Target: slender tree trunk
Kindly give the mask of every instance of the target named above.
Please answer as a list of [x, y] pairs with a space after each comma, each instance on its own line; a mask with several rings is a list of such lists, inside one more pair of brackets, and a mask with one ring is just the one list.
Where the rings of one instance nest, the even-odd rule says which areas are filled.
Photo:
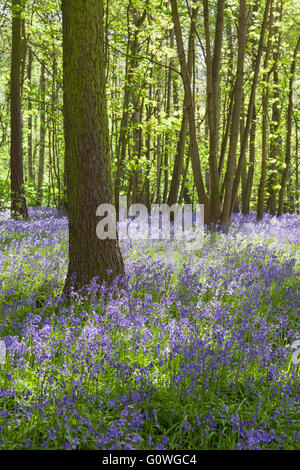
[[[157, 171], [156, 188], [157, 193], [156, 198], [156, 203], [159, 204], [161, 203], [161, 178], [162, 156], [162, 135], [160, 131], [157, 136], [157, 140], [156, 147], [157, 150], [156, 155], [156, 162], [157, 166], [156, 173]], [[157, 87], [157, 113], [156, 111], [157, 117], [158, 126], [160, 129], [161, 119], [162, 85], [162, 67], [159, 68]]]
[[132, 85], [131, 100], [133, 107], [133, 112], [132, 119], [133, 129], [132, 133], [133, 137], [133, 158], [136, 168], [133, 177], [133, 191], [132, 195], [133, 203], [145, 203], [145, 194], [143, 193], [144, 183], [144, 175], [142, 166], [140, 162], [142, 148], [143, 130], [141, 124], [142, 120], [143, 106], [140, 97], [140, 80], [135, 71], [138, 65], [139, 43], [139, 31], [143, 24], [147, 16], [146, 9], [141, 16], [134, 7], [131, 7], [132, 21], [134, 29], [133, 39], [131, 44], [130, 51], [132, 58], [132, 64], [131, 75]]
[[[241, 180], [242, 184], [242, 213], [245, 215], [249, 214], [250, 210], [250, 204], [254, 174], [255, 156], [256, 145], [255, 141], [256, 129], [256, 113], [255, 104], [254, 104], [252, 120], [250, 128], [250, 132], [249, 137], [250, 137], [249, 152], [249, 159], [247, 164], [247, 155], [244, 160], [244, 164], [242, 170]], [[255, 61], [257, 42], [258, 42], [256, 37], [251, 37], [249, 41], [251, 47], [250, 51], [252, 66], [253, 73], [255, 73]], [[251, 25], [255, 27], [255, 19], [258, 13], [259, 9], [259, 0], [255, 0], [250, 13], [251, 21]], [[254, 100], [255, 103], [255, 97]]]
[[258, 189], [257, 210], [257, 220], [262, 220], [264, 216], [265, 187], [266, 183], [267, 169], [268, 145], [267, 141], [268, 129], [268, 90], [264, 90], [262, 98], [262, 132], [261, 157], [261, 168], [260, 181]]
[[[21, 99], [23, 95], [24, 82], [25, 80], [26, 61], [28, 45], [28, 43], [26, 35], [26, 22], [25, 18], [22, 18], [21, 23]], [[23, 2], [23, 8], [24, 6], [25, 8], [26, 0], [22, 0]]]
[[[246, 186], [247, 174], [247, 166], [246, 157], [242, 168], [241, 179], [241, 196], [243, 200], [245, 197]], [[245, 128], [245, 100], [244, 95], [243, 93], [242, 104], [241, 112], [240, 125], [240, 145], [243, 141], [243, 137]], [[234, 172], [235, 174], [236, 169], [236, 167]]]
[[280, 107], [279, 73], [278, 66], [281, 38], [281, 33], [279, 29], [278, 20], [280, 23], [282, 16], [282, 2], [278, 2], [274, 13], [275, 19], [273, 34], [277, 39], [273, 49], [273, 91], [272, 118], [271, 126], [270, 159], [269, 167], [268, 188], [269, 197], [267, 203], [267, 209], [272, 216], [275, 216], [277, 203], [277, 189], [276, 189], [278, 173], [278, 160], [280, 152], [281, 142], [281, 136], [279, 135], [280, 117], [281, 112]]
[[43, 61], [41, 65], [40, 86], [40, 98], [41, 102], [40, 115], [40, 135], [39, 158], [38, 174], [37, 197], [37, 205], [42, 205], [43, 201], [43, 184], [44, 178], [45, 156], [46, 129], [46, 116], [45, 93], [46, 86], [45, 71], [45, 65]]
[[[119, 214], [119, 199], [121, 187], [121, 179], [123, 174], [123, 170], [125, 162], [126, 153], [127, 137], [127, 130], [129, 114], [128, 111], [130, 94], [130, 90], [129, 85], [125, 87], [123, 103], [122, 117], [120, 126], [119, 137], [116, 155], [117, 161], [117, 167], [115, 181], [115, 200], [117, 215]], [[128, 74], [125, 74], [125, 81], [127, 82]]]
[[[168, 205], [171, 206], [177, 202], [180, 185], [180, 180], [182, 173], [184, 158], [186, 144], [186, 140], [188, 128], [188, 116], [186, 106], [186, 95], [184, 95], [183, 113], [182, 116], [181, 126], [177, 143], [177, 148], [174, 163], [172, 174], [172, 178], [170, 186], [168, 201]], [[195, 36], [196, 30], [195, 25], [198, 15], [199, 11], [199, 7], [195, 7], [192, 11], [191, 23], [189, 36], [188, 51], [188, 62], [187, 64], [189, 77], [191, 82], [193, 68], [193, 64], [195, 52]]]
[[23, 146], [22, 123], [22, 110], [21, 87], [21, 60], [22, 50], [21, 27], [21, 13], [24, 7], [23, 0], [12, 0], [12, 39], [11, 62], [11, 102], [11, 146], [10, 159], [11, 181], [11, 213], [12, 217], [16, 217], [21, 216], [27, 219], [28, 215], [24, 191], [23, 168]]
[[[51, 188], [52, 190], [52, 195], [54, 203], [56, 208], [60, 208], [59, 207], [55, 192], [55, 184], [53, 176], [53, 170], [55, 174], [55, 164], [52, 162], [55, 162], [55, 156], [54, 151], [53, 140], [55, 139], [55, 135], [54, 130], [51, 126], [51, 121], [49, 121], [48, 124], [48, 144], [49, 150], [48, 159], [49, 157], [48, 166], [48, 175], [49, 179], [48, 186], [48, 205], [50, 205]], [[52, 151], [53, 153], [53, 160], [52, 157]]]
[[244, 62], [246, 47], [247, 11], [246, 0], [241, 0], [240, 3], [239, 19], [238, 42], [238, 57], [234, 99], [234, 105], [232, 118], [230, 142], [225, 181], [225, 191], [223, 209], [221, 216], [221, 223], [223, 226], [227, 226], [230, 220], [231, 214], [230, 210], [234, 175], [236, 164], [236, 153], [238, 140], [241, 111], [243, 90]]
[[299, 198], [299, 149], [298, 130], [298, 123], [296, 119], [295, 120], [295, 131], [296, 135], [295, 152], [296, 174], [296, 182], [295, 180], [296, 186], [296, 210], [298, 214], [300, 213]]
[[232, 117], [234, 102], [234, 86], [233, 88], [230, 95], [230, 100], [228, 112], [226, 121], [226, 125], [221, 147], [218, 171], [219, 172], [219, 176], [220, 178], [223, 170], [223, 169], [226, 151], [230, 133], [230, 128]]
[[[227, 18], [226, 29], [227, 40], [229, 44], [229, 49], [228, 56], [229, 62], [228, 67], [228, 71], [227, 86], [229, 85], [231, 90], [229, 96], [229, 104], [227, 112], [224, 112], [224, 131], [223, 135], [221, 148], [220, 153], [219, 165], [218, 169], [219, 177], [220, 179], [222, 174], [224, 163], [226, 150], [227, 148], [230, 132], [230, 127], [231, 123], [234, 104], [234, 92], [235, 92], [233, 68], [234, 52], [234, 47], [233, 42], [231, 22], [230, 18]], [[224, 194], [220, 194], [221, 200], [222, 200]]]
[[97, 237], [96, 230], [99, 219], [95, 213], [100, 204], [112, 204], [114, 200], [110, 153], [109, 152], [109, 132], [107, 110], [105, 79], [105, 61], [103, 27], [103, 0], [62, 0], [63, 20], [64, 97], [64, 115], [66, 158], [66, 172], [68, 191], [69, 236], [69, 265], [65, 288], [66, 293], [73, 283], [77, 290], [97, 276], [99, 283], [113, 281], [117, 275], [124, 274], [124, 265], [117, 239], [108, 238], [104, 240]]
[[[164, 182], [163, 203], [167, 203], [168, 194], [169, 180], [169, 171], [168, 169], [169, 165], [169, 157], [170, 137], [168, 131], [165, 137], [164, 156]], [[172, 75], [173, 59], [171, 59], [169, 65], [170, 67], [167, 75], [166, 107], [165, 111], [167, 119], [170, 117], [171, 107], [171, 103], [172, 81]], [[173, 35], [171, 31], [170, 36], [171, 47], [172, 45], [172, 39]]]
[[279, 199], [277, 215], [280, 216], [283, 212], [283, 208], [285, 189], [290, 169], [291, 155], [291, 142], [292, 126], [293, 104], [293, 88], [296, 65], [297, 55], [300, 48], [300, 38], [299, 36], [296, 46], [294, 50], [293, 60], [291, 66], [290, 72], [289, 89], [289, 101], [287, 113], [287, 127], [286, 144], [285, 165], [282, 176], [281, 182], [281, 186], [279, 195]]
[[[33, 157], [33, 144], [32, 146], [33, 138], [33, 131], [32, 108], [32, 102], [29, 96], [28, 101], [28, 175], [30, 183], [34, 183], [34, 178]], [[28, 86], [31, 91], [32, 79], [32, 71], [33, 55], [32, 50], [33, 49], [29, 48], [28, 61], [28, 67], [27, 71], [28, 79]]]
[[250, 204], [253, 182], [254, 175], [255, 155], [255, 151], [256, 141], [255, 143], [256, 135], [256, 111], [254, 106], [254, 108], [252, 120], [250, 132], [249, 158], [248, 172], [246, 182], [246, 187], [244, 197], [242, 201], [242, 211], [244, 215], [249, 214], [250, 210]]
[[209, 134], [209, 159], [210, 181], [210, 189], [211, 211], [214, 222], [217, 223], [220, 215], [220, 200], [219, 183], [218, 160], [219, 134], [220, 106], [220, 94], [219, 90], [221, 58], [222, 42], [223, 38], [224, 10], [225, 0], [218, 0], [217, 7], [217, 17], [216, 21], [214, 54], [212, 55], [210, 43], [209, 11], [208, 0], [203, 0], [204, 24], [206, 43], [207, 86], [207, 94]]
[[204, 215], [205, 223], [211, 223], [212, 220], [210, 207], [210, 203], [206, 195], [205, 190], [200, 163], [198, 145], [196, 133], [195, 117], [190, 77], [188, 71], [183, 44], [182, 33], [181, 27], [178, 14], [177, 0], [171, 0], [172, 15], [179, 59], [180, 63], [181, 74], [183, 82], [186, 99], [186, 106], [188, 117], [190, 136], [190, 148], [193, 173], [198, 196], [198, 200], [200, 204], [204, 204]]
[[[146, 157], [147, 165], [146, 172], [145, 185], [146, 205], [149, 212], [150, 212], [151, 208], [150, 182], [149, 175], [150, 175], [151, 165], [150, 159], [151, 149], [151, 131], [149, 130], [147, 134], [146, 141]], [[150, 120], [152, 113], [152, 106], [151, 102], [152, 98], [152, 88], [153, 88], [151, 80], [150, 80], [149, 87], [149, 96], [150, 104], [146, 106], [146, 113], [147, 121]], [[153, 79], [152, 78], [153, 74], [153, 70], [151, 67], [150, 75], [150, 79]]]
[[248, 142], [253, 113], [255, 102], [255, 97], [258, 78], [260, 67], [261, 59], [264, 47], [264, 40], [268, 17], [269, 12], [269, 8], [272, 0], [266, 0], [263, 20], [261, 29], [259, 42], [255, 65], [254, 71], [254, 75], [252, 83], [250, 96], [247, 115], [246, 123], [243, 135], [243, 140], [241, 144], [241, 149], [237, 168], [235, 177], [232, 188], [231, 206], [229, 214], [229, 219], [232, 213], [238, 193], [239, 186], [242, 170], [244, 164]]
[[257, 213], [257, 220], [262, 220], [264, 216], [264, 210], [265, 188], [267, 172], [268, 143], [268, 113], [269, 91], [269, 77], [271, 73], [267, 72], [269, 65], [269, 61], [271, 52], [272, 40], [273, 9], [273, 4], [270, 8], [269, 25], [269, 31], [268, 40], [264, 62], [264, 70], [266, 71], [263, 75], [263, 80], [262, 105], [262, 139], [261, 162], [261, 169], [260, 182], [258, 190]]
[[132, 47], [135, 44], [132, 41], [132, 33], [130, 25], [131, 24], [130, 15], [131, 4], [128, 5], [127, 12], [127, 30], [128, 38], [127, 42], [126, 61], [124, 81], [126, 85], [124, 90], [124, 94], [122, 112], [122, 117], [120, 126], [119, 137], [116, 154], [117, 162], [117, 167], [115, 179], [115, 201], [117, 216], [119, 216], [119, 199], [121, 187], [121, 181], [123, 174], [126, 156], [127, 139], [129, 119], [129, 108], [133, 74], [136, 61]]

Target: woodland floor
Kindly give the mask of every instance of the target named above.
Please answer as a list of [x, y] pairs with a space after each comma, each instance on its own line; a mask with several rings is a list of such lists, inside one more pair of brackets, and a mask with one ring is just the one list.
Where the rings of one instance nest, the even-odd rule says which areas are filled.
[[67, 218], [51, 208], [31, 209], [29, 221], [11, 221], [7, 213], [0, 213], [0, 339], [4, 340], [7, 349], [6, 360], [0, 367], [0, 449], [7, 449], [249, 449], [299, 449], [300, 391], [299, 366], [292, 362], [293, 345], [299, 334], [299, 256], [300, 216], [286, 214], [280, 218], [265, 217], [264, 222], [256, 223], [254, 213], [246, 217], [235, 215], [228, 233], [205, 232], [203, 248], [189, 253], [180, 242], [168, 241], [121, 242], [128, 278], [128, 287], [122, 288], [117, 283], [108, 291], [93, 284], [66, 303], [61, 296], [67, 265]]

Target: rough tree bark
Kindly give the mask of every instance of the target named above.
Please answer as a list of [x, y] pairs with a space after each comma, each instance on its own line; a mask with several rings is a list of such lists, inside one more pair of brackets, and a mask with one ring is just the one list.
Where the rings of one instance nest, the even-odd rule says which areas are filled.
[[106, 282], [111, 283], [116, 276], [124, 274], [124, 265], [117, 239], [100, 240], [95, 231], [100, 218], [96, 216], [97, 207], [101, 204], [112, 204], [114, 199], [109, 144], [109, 134], [105, 82], [105, 62], [103, 28], [103, 0], [62, 0], [63, 22], [63, 59], [64, 81], [64, 115], [66, 154], [66, 175], [68, 191], [69, 233], [69, 264], [65, 287], [67, 293], [72, 284], [77, 290], [97, 276], [99, 283]]
[[11, 181], [11, 215], [15, 218], [19, 216], [26, 218], [28, 217], [28, 213], [24, 191], [23, 166], [23, 146], [22, 123], [22, 105], [21, 90], [22, 86], [21, 73], [22, 45], [21, 29], [22, 19], [22, 13], [25, 3], [21, 0], [12, 0], [12, 38], [11, 61], [10, 115], [11, 121], [11, 144], [10, 159]]

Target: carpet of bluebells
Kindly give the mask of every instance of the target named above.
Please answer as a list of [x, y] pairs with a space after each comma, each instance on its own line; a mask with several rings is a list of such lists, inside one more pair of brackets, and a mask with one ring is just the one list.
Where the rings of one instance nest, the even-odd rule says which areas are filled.
[[245, 449], [300, 449], [300, 366], [292, 360], [293, 346], [299, 334], [299, 257], [300, 216], [287, 214], [279, 218], [266, 217], [262, 223], [256, 223], [254, 213], [246, 217], [235, 215], [228, 233], [206, 231], [202, 248], [190, 253], [180, 241], [122, 241], [121, 246], [127, 273], [127, 284], [116, 281], [109, 289], [94, 282], [67, 300], [61, 294], [67, 267], [67, 218], [52, 208], [31, 209], [29, 221], [11, 221], [8, 213], [0, 213], [0, 338], [7, 347], [6, 360], [0, 366], [0, 449]]

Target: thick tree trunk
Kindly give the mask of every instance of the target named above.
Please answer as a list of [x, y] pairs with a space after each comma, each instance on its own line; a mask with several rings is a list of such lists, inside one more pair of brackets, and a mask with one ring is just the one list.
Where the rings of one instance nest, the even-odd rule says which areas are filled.
[[24, 191], [23, 168], [23, 146], [22, 123], [21, 75], [22, 40], [21, 35], [21, 14], [24, 4], [21, 0], [12, 0], [12, 39], [11, 62], [11, 140], [10, 171], [11, 169], [11, 213], [12, 217], [16, 217], [21, 216], [27, 219], [28, 215]]
[[64, 114], [66, 157], [66, 174], [68, 190], [69, 234], [69, 265], [65, 288], [66, 293], [73, 283], [77, 290], [97, 276], [99, 283], [106, 282], [111, 283], [116, 276], [124, 273], [124, 265], [117, 239], [98, 239], [96, 229], [99, 219], [96, 215], [97, 207], [102, 204], [112, 204], [114, 199], [109, 146], [109, 134], [105, 82], [105, 62], [103, 28], [103, 0], [62, 0], [63, 16], [63, 50], [64, 72]]

